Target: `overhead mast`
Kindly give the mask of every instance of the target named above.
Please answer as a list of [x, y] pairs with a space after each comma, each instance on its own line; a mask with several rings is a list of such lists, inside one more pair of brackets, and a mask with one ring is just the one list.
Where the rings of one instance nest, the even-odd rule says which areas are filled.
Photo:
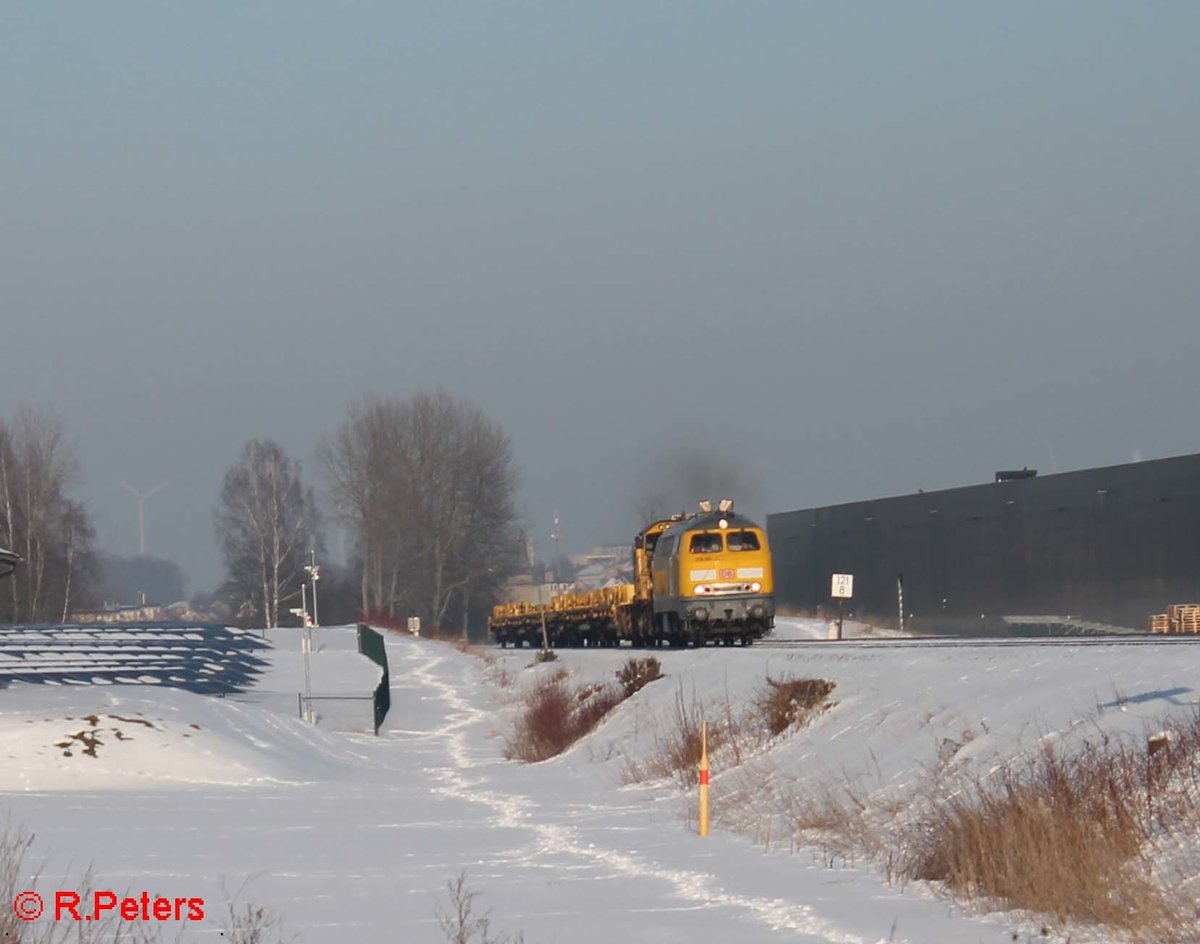
[[551, 569], [553, 573], [555, 582], [559, 581], [560, 575], [559, 571], [560, 567], [561, 552], [560, 545], [561, 540], [560, 519], [559, 513], [555, 512], [553, 519], [553, 524], [550, 539], [552, 543], [553, 551], [553, 559], [551, 565]]

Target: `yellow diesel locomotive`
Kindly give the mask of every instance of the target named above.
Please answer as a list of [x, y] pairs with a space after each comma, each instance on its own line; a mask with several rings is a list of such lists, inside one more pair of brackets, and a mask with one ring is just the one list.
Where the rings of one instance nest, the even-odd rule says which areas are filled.
[[634, 582], [597, 590], [563, 593], [544, 605], [518, 603], [497, 605], [488, 623], [491, 636], [502, 646], [615, 646], [625, 640], [636, 646], [731, 644], [747, 645], [773, 628], [774, 618], [772, 560], [764, 528], [733, 511], [733, 501], [723, 500], [714, 511], [710, 502], [701, 502], [699, 514], [682, 514], [654, 522], [637, 534], [633, 546]]

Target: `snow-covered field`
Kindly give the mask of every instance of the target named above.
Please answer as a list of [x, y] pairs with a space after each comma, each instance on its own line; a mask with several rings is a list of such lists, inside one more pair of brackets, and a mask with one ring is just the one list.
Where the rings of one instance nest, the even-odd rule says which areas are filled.
[[[347, 730], [347, 718], [313, 728], [294, 717], [303, 678], [296, 634], [281, 631], [257, 694], [223, 700], [146, 686], [52, 687], [16, 684], [0, 690], [0, 813], [37, 834], [29, 866], [40, 866], [39, 891], [74, 889], [90, 866], [96, 888], [206, 899], [208, 919], [181, 927], [187, 939], [219, 942], [222, 886], [283, 915], [285, 932], [309, 943], [439, 942], [435, 913], [447, 883], [464, 871], [495, 931], [522, 932], [528, 944], [611, 944], [613, 940], [955, 944], [1010, 941], [1027, 927], [1007, 914], [973, 916], [922, 885], [889, 886], [871, 863], [825, 863], [818, 853], [765, 847], [719, 828], [705, 840], [694, 835], [694, 796], [671, 781], [625, 785], [628, 764], [650, 754], [681, 693], [715, 710], [746, 704], [768, 676], [818, 676], [835, 681], [834, 707], [801, 732], [771, 743], [755, 763], [812, 784], [847, 783], [874, 797], [902, 796], [938, 772], [980, 772], [1037, 748], [1043, 737], [1066, 741], [1113, 732], [1140, 736], [1166, 717], [1186, 717], [1197, 710], [1200, 646], [1167, 640], [1152, 644], [1054, 642], [1047, 646], [825, 642], [825, 622], [783, 619], [776, 636], [813, 639], [808, 645], [656, 652], [667, 675], [619, 706], [597, 730], [561, 757], [530, 767], [503, 759], [520, 692], [536, 677], [565, 667], [577, 681], [610, 680], [630, 651], [562, 652], [558, 663], [530, 668], [530, 650], [489, 650], [490, 663], [441, 643], [389, 636], [392, 708], [379, 738]], [[349, 651], [351, 630], [321, 630], [314, 666], [313, 692], [366, 694], [377, 679], [374, 667]], [[714, 771], [714, 812], [719, 822], [734, 779], [744, 773]], [[1075, 942], [1104, 936], [1076, 932]]]

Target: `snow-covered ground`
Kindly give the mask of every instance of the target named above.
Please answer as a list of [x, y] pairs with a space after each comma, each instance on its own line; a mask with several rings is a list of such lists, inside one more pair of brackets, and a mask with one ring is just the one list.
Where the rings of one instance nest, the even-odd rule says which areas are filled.
[[[694, 833], [694, 796], [673, 782], [625, 785], [628, 766], [651, 753], [681, 694], [714, 712], [746, 704], [770, 676], [818, 676], [835, 681], [834, 706], [806, 729], [766, 747], [757, 761], [804, 784], [848, 783], [869, 796], [902, 796], [939, 771], [982, 771], [1037, 747], [1043, 737], [1067, 740], [1114, 731], [1139, 736], [1163, 718], [1196, 712], [1200, 647], [1176, 641], [975, 645], [824, 641], [826, 622], [782, 619], [776, 637], [812, 640], [801, 645], [657, 652], [666, 674], [615, 710], [598, 730], [558, 758], [533, 766], [504, 760], [504, 745], [521, 691], [536, 677], [565, 667], [577, 681], [609, 681], [630, 651], [561, 651], [559, 662], [532, 668], [530, 650], [489, 650], [490, 663], [441, 643], [389, 636], [392, 708], [380, 737], [306, 725], [296, 718], [295, 696], [304, 683], [296, 634], [279, 634], [256, 698], [218, 699], [156, 688], [124, 686], [54, 688], [16, 684], [0, 690], [0, 812], [37, 834], [29, 866], [40, 866], [42, 893], [75, 888], [89, 865], [97, 888], [206, 899], [209, 917], [182, 930], [199, 941], [218, 941], [223, 886], [282, 914], [285, 930], [308, 944], [441, 941], [434, 914], [447, 882], [465, 871], [496, 931], [523, 932], [528, 944], [697, 941], [955, 944], [1010, 941], [1019, 924], [1008, 914], [971, 916], [922, 885], [888, 886], [871, 863], [825, 863], [820, 855], [765, 847], [721, 829], [703, 840]], [[376, 681], [374, 667], [349, 651], [351, 631], [322, 630], [314, 663], [314, 692], [367, 694]], [[719, 821], [737, 775], [715, 770], [713, 811]]]

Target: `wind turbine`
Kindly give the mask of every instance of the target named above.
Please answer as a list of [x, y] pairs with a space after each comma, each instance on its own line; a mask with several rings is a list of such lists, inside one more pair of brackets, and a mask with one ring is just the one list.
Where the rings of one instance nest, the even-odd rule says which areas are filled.
[[147, 490], [139, 491], [124, 481], [118, 480], [121, 485], [137, 498], [139, 537], [139, 556], [145, 556], [144, 505], [146, 499], [168, 485], [170, 481], [165, 481]]

